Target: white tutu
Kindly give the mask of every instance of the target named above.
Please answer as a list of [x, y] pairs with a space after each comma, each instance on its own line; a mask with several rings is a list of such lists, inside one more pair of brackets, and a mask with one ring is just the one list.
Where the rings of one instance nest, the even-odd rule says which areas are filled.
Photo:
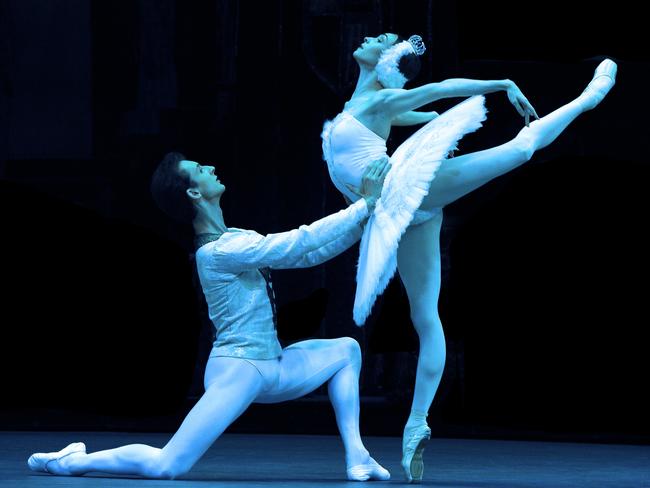
[[385, 180], [381, 196], [365, 228], [361, 239], [353, 317], [356, 324], [360, 326], [364, 324], [378, 295], [382, 294], [397, 268], [396, 256], [399, 240], [417, 212], [420, 222], [422, 213], [418, 210], [441, 163], [451, 151], [456, 149], [458, 141], [466, 134], [477, 130], [486, 118], [485, 100], [483, 96], [474, 96], [451, 108], [425, 125], [399, 146], [390, 159], [392, 167]]

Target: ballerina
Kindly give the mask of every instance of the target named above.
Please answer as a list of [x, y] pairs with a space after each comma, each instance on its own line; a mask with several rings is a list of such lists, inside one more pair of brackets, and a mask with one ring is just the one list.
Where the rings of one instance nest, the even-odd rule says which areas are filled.
[[[420, 66], [419, 58], [426, 50], [420, 36], [411, 36], [407, 41], [392, 33], [385, 33], [375, 37], [366, 37], [352, 56], [361, 68], [355, 91], [340, 114], [325, 123], [322, 135], [323, 153], [332, 182], [348, 201], [357, 201], [360, 177], [369, 162], [386, 154], [386, 142], [392, 125], [426, 124], [402, 144], [390, 158], [392, 168], [386, 178], [380, 199], [365, 229], [361, 242], [353, 317], [357, 326], [364, 323], [378, 294], [383, 291], [397, 269], [409, 296], [411, 318], [420, 341], [414, 395], [410, 414], [404, 430], [402, 466], [409, 481], [421, 480], [423, 475], [422, 453], [431, 433], [426, 418], [442, 376], [446, 352], [444, 334], [437, 307], [441, 284], [439, 240], [444, 207], [485, 184], [530, 160], [534, 152], [550, 144], [579, 115], [596, 107], [615, 84], [617, 65], [608, 58], [598, 65], [591, 81], [579, 96], [541, 119], [516, 84], [510, 80], [488, 80], [451, 79], [403, 90], [404, 84], [416, 76]], [[525, 121], [525, 127], [510, 141], [492, 148], [451, 158], [446, 157], [464, 134], [477, 130], [485, 119], [484, 94], [505, 90], [509, 100]], [[436, 100], [454, 97], [470, 97], [439, 116], [434, 112], [418, 112], [414, 110]]]

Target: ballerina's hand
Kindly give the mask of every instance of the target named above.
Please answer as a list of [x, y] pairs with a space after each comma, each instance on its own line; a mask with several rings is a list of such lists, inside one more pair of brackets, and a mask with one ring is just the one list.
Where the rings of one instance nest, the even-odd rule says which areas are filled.
[[530, 115], [534, 116], [536, 119], [540, 119], [535, 110], [528, 100], [514, 83], [513, 82], [507, 90], [508, 98], [520, 115], [525, 118], [525, 126], [529, 126]]

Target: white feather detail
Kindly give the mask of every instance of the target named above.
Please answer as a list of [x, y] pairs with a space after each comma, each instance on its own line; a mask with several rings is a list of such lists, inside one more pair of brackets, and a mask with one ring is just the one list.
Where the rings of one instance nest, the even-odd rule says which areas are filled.
[[399, 241], [429, 190], [429, 186], [441, 164], [451, 150], [455, 150], [458, 142], [464, 135], [480, 128], [486, 116], [485, 100], [483, 96], [474, 96], [456, 105], [428, 123], [407, 139], [393, 154], [390, 160], [392, 167], [386, 178], [379, 201], [364, 230], [360, 245], [360, 253], [356, 277], [357, 285], [353, 313], [353, 318], [358, 327], [364, 324], [378, 295], [382, 293], [395, 272], [397, 265], [396, 258]]
[[403, 41], [384, 50], [379, 59], [375, 67], [379, 82], [386, 88], [402, 88], [408, 80], [399, 69], [399, 62], [402, 57], [410, 53], [415, 53], [411, 43], [407, 41]]

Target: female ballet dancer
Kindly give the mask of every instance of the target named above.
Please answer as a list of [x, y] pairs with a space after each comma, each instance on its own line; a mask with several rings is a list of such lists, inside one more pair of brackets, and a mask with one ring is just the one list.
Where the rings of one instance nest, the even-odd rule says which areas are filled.
[[[386, 178], [380, 199], [361, 239], [354, 312], [354, 319], [358, 326], [363, 324], [377, 295], [382, 292], [397, 268], [409, 296], [411, 318], [420, 340], [420, 346], [412, 408], [404, 430], [402, 466], [409, 481], [422, 479], [423, 471], [422, 453], [431, 433], [426, 418], [442, 376], [446, 352], [444, 334], [437, 307], [441, 282], [439, 241], [443, 207], [499, 176], [527, 162], [535, 151], [548, 145], [580, 114], [597, 106], [614, 85], [617, 67], [613, 61], [607, 59], [598, 66], [591, 81], [581, 95], [543, 118], [539, 117], [519, 88], [510, 80], [485, 81], [464, 79], [450, 79], [409, 89], [401, 88], [419, 72], [419, 57], [426, 49], [419, 35], [404, 41], [392, 32], [366, 38], [352, 55], [361, 69], [355, 91], [338, 116], [325, 123], [322, 135], [323, 153], [333, 183], [348, 201], [358, 200], [359, 178], [368, 162], [386, 154], [386, 142], [392, 125], [410, 125], [429, 122], [400, 146], [391, 157], [392, 168]], [[448, 159], [446, 157], [463, 135], [477, 129], [485, 118], [484, 94], [503, 90], [519, 114], [525, 118], [525, 126], [513, 140], [496, 147]], [[471, 97], [439, 116], [434, 112], [416, 112], [412, 111], [440, 98]], [[536, 120], [529, 124], [531, 114]]]

